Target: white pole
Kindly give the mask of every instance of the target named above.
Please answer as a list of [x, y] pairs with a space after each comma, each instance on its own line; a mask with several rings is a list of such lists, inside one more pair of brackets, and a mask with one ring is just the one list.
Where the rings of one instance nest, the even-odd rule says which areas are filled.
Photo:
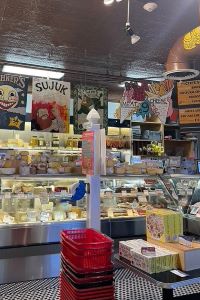
[[93, 109], [92, 109], [88, 115], [87, 118], [88, 122], [89, 120], [89, 125], [87, 129], [94, 132], [94, 175], [88, 175], [87, 178], [88, 182], [90, 185], [90, 191], [87, 198], [87, 228], [91, 228], [95, 229], [99, 231], [101, 230], [100, 211], [100, 184], [101, 162], [101, 138], [100, 127], [99, 120], [100, 122], [100, 117], [97, 111]]

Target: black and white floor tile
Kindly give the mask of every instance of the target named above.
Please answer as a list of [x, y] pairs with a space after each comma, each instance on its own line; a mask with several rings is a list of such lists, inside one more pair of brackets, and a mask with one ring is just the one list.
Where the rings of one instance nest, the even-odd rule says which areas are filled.
[[[52, 279], [38, 280], [26, 282], [8, 284], [6, 285], [0, 285], [0, 300], [59, 300], [59, 278], [54, 278]], [[142, 278], [134, 275], [131, 271], [123, 269], [118, 269], [115, 274], [115, 282], [116, 300], [162, 300], [162, 293], [161, 289], [156, 287]], [[186, 288], [179, 289], [175, 290], [175, 296], [195, 293], [200, 292], [200, 285], [194, 285]]]

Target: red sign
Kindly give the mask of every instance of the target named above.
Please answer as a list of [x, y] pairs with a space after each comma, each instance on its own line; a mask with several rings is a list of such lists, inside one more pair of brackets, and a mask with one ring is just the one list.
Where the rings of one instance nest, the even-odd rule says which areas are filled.
[[87, 131], [82, 134], [82, 173], [86, 175], [94, 175], [94, 132], [90, 131]]

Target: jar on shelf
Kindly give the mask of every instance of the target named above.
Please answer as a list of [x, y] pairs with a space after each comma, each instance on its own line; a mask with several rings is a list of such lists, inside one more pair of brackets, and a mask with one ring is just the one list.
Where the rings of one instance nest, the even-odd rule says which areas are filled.
[[37, 136], [33, 136], [31, 137], [30, 146], [34, 148], [38, 147], [39, 143], [38, 138]]
[[39, 136], [39, 140], [38, 143], [39, 147], [45, 147], [46, 146], [46, 142], [45, 141], [44, 136], [40, 135], [42, 136]]
[[52, 147], [59, 148], [60, 144], [59, 138], [60, 137], [56, 136], [52, 138]]

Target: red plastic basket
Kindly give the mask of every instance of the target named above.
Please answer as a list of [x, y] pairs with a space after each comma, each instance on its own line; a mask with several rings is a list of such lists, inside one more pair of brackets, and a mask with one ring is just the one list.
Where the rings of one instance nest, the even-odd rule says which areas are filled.
[[75, 268], [81, 269], [83, 271], [94, 271], [107, 269], [111, 267], [111, 260], [112, 252], [109, 250], [101, 249], [97, 249], [99, 250], [95, 251], [89, 255], [86, 256], [82, 255], [77, 255], [72, 252], [73, 251], [67, 250], [69, 251], [64, 250], [63, 249], [62, 254], [69, 264], [75, 266]]
[[86, 276], [90, 277], [93, 275], [91, 274], [101, 273], [101, 274], [105, 272], [113, 272], [113, 264], [111, 263], [105, 267], [103, 269], [102, 267], [96, 268], [84, 268], [80, 267], [80, 265], [77, 266], [77, 264], [75, 265], [70, 261], [65, 258], [61, 251], [61, 259], [63, 263], [67, 266], [69, 266], [72, 271], [78, 275], [82, 276], [80, 277]]
[[110, 238], [100, 233], [93, 229], [81, 229], [77, 230], [68, 230], [62, 231], [61, 236], [62, 242], [64, 241], [66, 245], [72, 246], [78, 250], [82, 249], [84, 251], [85, 249], [89, 249], [94, 250], [92, 249], [112, 248], [113, 242]]
[[106, 281], [112, 281], [113, 279], [113, 275], [96, 276], [92, 277], [79, 278], [73, 273], [63, 264], [62, 265], [62, 269], [65, 274], [76, 284], [88, 284], [96, 282], [97, 283], [102, 283]]
[[96, 288], [84, 289], [80, 290], [73, 287], [67, 279], [65, 275], [61, 272], [60, 283], [60, 290], [61, 300], [67, 300], [71, 299], [76, 300], [92, 300], [96, 299], [103, 300], [110, 300], [114, 299], [114, 287], [112, 286]]

